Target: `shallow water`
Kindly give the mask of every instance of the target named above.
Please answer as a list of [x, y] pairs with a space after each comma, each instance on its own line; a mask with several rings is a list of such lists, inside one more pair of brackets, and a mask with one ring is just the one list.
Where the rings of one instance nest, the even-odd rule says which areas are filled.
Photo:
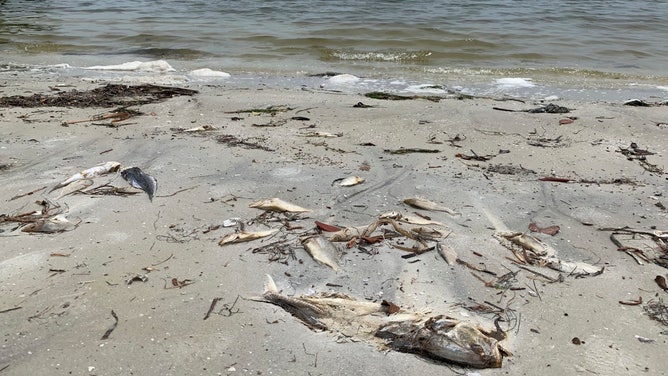
[[595, 91], [604, 96], [622, 90], [624, 98], [632, 93], [661, 96], [668, 95], [668, 50], [664, 47], [668, 34], [668, 1], [531, 1], [494, 0], [465, 2], [445, 1], [286, 1], [161, 1], [17, 1], [0, 1], [0, 62], [34, 65], [68, 64], [73, 67], [116, 64], [136, 60], [147, 61], [165, 59], [180, 73], [203, 67], [229, 72], [237, 76], [291, 76], [334, 71], [377, 79], [396, 79], [419, 83], [433, 83], [491, 93], [510, 87], [497, 84], [496, 79], [507, 77], [530, 78], [551, 88], [546, 91], [527, 84], [512, 88], [521, 95], [537, 96], [554, 92], [577, 95], [579, 90]]

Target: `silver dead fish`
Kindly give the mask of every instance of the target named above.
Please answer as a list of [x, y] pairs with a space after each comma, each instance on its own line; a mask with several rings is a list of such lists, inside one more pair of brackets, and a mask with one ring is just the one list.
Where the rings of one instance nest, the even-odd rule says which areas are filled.
[[157, 189], [157, 180], [151, 176], [143, 172], [140, 168], [136, 167], [132, 167], [121, 171], [121, 176], [132, 186], [139, 189], [145, 191], [148, 195], [151, 201]]
[[397, 351], [414, 353], [430, 358], [478, 368], [501, 367], [504, 354], [509, 354], [492, 335], [486, 334], [476, 326], [439, 315], [431, 316], [423, 312], [406, 312], [401, 310], [394, 313], [389, 313], [390, 304], [375, 303], [366, 301], [360, 301], [342, 294], [321, 294], [305, 296], [289, 297], [280, 293], [271, 277], [267, 275], [268, 279], [262, 297], [253, 299], [276, 305], [284, 309], [311, 329], [317, 331], [328, 331], [372, 344], [382, 349], [389, 348]]
[[221, 246], [236, 243], [247, 242], [272, 235], [279, 231], [276, 229], [269, 229], [271, 230], [259, 231], [242, 231], [229, 234], [225, 236], [217, 243]]
[[307, 209], [291, 203], [285, 201], [279, 198], [270, 198], [268, 199], [260, 200], [249, 204], [249, 207], [263, 210], [267, 211], [284, 212], [310, 212], [311, 210]]
[[334, 244], [333, 244], [326, 238], [320, 235], [316, 236], [312, 236], [301, 239], [302, 244], [307, 251], [315, 261], [324, 265], [328, 266], [337, 272], [341, 270], [339, 263], [339, 251]]
[[429, 200], [424, 199], [420, 198], [408, 198], [403, 200], [404, 203], [410, 206], [420, 209], [432, 211], [438, 211], [445, 212], [451, 215], [457, 215], [461, 214], [451, 209], [443, 206]]
[[342, 187], [348, 187], [357, 185], [363, 183], [365, 180], [365, 178], [357, 176], [349, 176], [347, 177], [334, 180], [333, 183], [339, 182], [338, 183], [338, 185]]
[[49, 192], [50, 192], [68, 185], [73, 182], [85, 179], [89, 179], [106, 174], [113, 172], [117, 172], [121, 166], [120, 162], [110, 161], [103, 164], [96, 166], [90, 168], [77, 173], [73, 175], [69, 178], [53, 187]]

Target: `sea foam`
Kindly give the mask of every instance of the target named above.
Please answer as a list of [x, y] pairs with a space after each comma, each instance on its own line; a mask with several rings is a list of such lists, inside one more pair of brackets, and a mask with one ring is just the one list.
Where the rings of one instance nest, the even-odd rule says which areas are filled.
[[176, 71], [170, 64], [163, 60], [157, 60], [153, 61], [144, 62], [138, 61], [133, 61], [115, 65], [98, 66], [94, 66], [83, 68], [90, 70], [103, 70], [126, 71], [157, 72], [156, 73], [168, 72], [172, 72]]

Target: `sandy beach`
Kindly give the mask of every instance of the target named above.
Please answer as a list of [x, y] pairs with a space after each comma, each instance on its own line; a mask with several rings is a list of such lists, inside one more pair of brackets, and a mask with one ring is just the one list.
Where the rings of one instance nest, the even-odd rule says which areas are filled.
[[[668, 302], [668, 293], [656, 281], [668, 277], [665, 245], [668, 240], [668, 174], [668, 106], [641, 107], [601, 102], [543, 102], [450, 96], [389, 101], [314, 87], [271, 87], [231, 88], [220, 85], [178, 85], [198, 92], [127, 108], [141, 113], [119, 122], [99, 117], [119, 107], [5, 107], [0, 114], [1, 237], [0, 258], [0, 375], [455, 375], [666, 374], [667, 326], [653, 310]], [[280, 307], [251, 299], [262, 296], [267, 273], [286, 297], [334, 292], [367, 302], [391, 301], [405, 311], [444, 315], [493, 330], [495, 317], [508, 337], [500, 343], [510, 352], [500, 368], [475, 369], [405, 353], [339, 333], [314, 331]], [[442, 223], [429, 227], [438, 231], [422, 253], [406, 258], [417, 241], [400, 236], [370, 244], [362, 239], [334, 243], [341, 253], [338, 272], [313, 260], [299, 242], [299, 235], [315, 232], [316, 221], [338, 227], [370, 225], [382, 215], [392, 211]], [[158, 181], [153, 201], [142, 190], [133, 190], [117, 171], [93, 178], [83, 186], [49, 190], [79, 171], [113, 160], [125, 167], [137, 167]], [[104, 85], [57, 76], [35, 83], [25, 74], [1, 83], [1, 96], [55, 95], [72, 90], [90, 90]], [[509, 247], [497, 234], [504, 231], [532, 237], [547, 245], [571, 272], [552, 269], [515, 244]], [[62, 233], [29, 233], [21, 230], [46, 203], [69, 222]], [[241, 227], [223, 227], [234, 219], [248, 230], [279, 229], [274, 236], [220, 247], [219, 240]], [[278, 198], [311, 210], [300, 215], [269, 214], [248, 205], [266, 198]], [[458, 213], [415, 209], [402, 202], [415, 197], [427, 199]], [[453, 249], [459, 261], [448, 264], [435, 248], [437, 243]], [[550, 103], [570, 109], [569, 113], [529, 113]], [[86, 193], [86, 189], [106, 186], [118, 187], [117, 195]], [[350, 176], [365, 178], [362, 184], [344, 187], [336, 180]], [[529, 231], [536, 228], [559, 227], [555, 235]], [[601, 272], [584, 274], [574, 265], [587, 265]], [[407, 231], [418, 225], [401, 224]]]

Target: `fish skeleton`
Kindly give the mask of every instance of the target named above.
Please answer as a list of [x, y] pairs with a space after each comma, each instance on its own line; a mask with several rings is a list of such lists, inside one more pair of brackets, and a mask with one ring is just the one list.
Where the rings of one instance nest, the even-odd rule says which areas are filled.
[[249, 203], [249, 207], [263, 210], [267, 211], [284, 212], [308, 212], [312, 211], [291, 203], [285, 201], [279, 198], [271, 198], [257, 201], [250, 204]]
[[53, 187], [49, 192], [51, 192], [55, 190], [66, 186], [73, 182], [85, 179], [89, 179], [109, 173], [113, 172], [117, 172], [120, 168], [121, 164], [118, 162], [110, 161], [103, 164], [96, 166], [90, 168], [77, 173], [73, 175], [69, 178]]
[[142, 172], [140, 168], [136, 167], [132, 167], [121, 171], [121, 175], [130, 185], [134, 187], [142, 190], [147, 193], [151, 201], [157, 189], [157, 183], [156, 179], [149, 175]]
[[438, 211], [445, 212], [451, 215], [456, 215], [460, 214], [452, 209], [442, 206], [434, 202], [425, 199], [419, 198], [408, 198], [403, 200], [404, 203], [410, 206], [420, 209], [432, 211]]
[[337, 272], [341, 270], [338, 259], [339, 259], [339, 252], [335, 245], [331, 243], [328, 239], [323, 236], [319, 235], [317, 236], [312, 236], [304, 238], [301, 240], [304, 247], [314, 260], [324, 265], [328, 266]]
[[391, 304], [360, 301], [342, 294], [331, 294], [324, 293], [306, 296], [289, 297], [280, 293], [271, 277], [267, 275], [268, 279], [262, 297], [253, 300], [271, 303], [284, 309], [311, 329], [317, 331], [329, 331], [346, 337], [371, 343], [382, 349], [387, 348], [402, 352], [416, 353], [422, 356], [442, 361], [480, 368], [501, 367], [504, 354], [509, 354], [498, 342], [496, 338], [486, 334], [476, 326], [440, 315], [430, 316], [424, 312], [407, 312], [400, 310], [394, 313], [389, 313]]

